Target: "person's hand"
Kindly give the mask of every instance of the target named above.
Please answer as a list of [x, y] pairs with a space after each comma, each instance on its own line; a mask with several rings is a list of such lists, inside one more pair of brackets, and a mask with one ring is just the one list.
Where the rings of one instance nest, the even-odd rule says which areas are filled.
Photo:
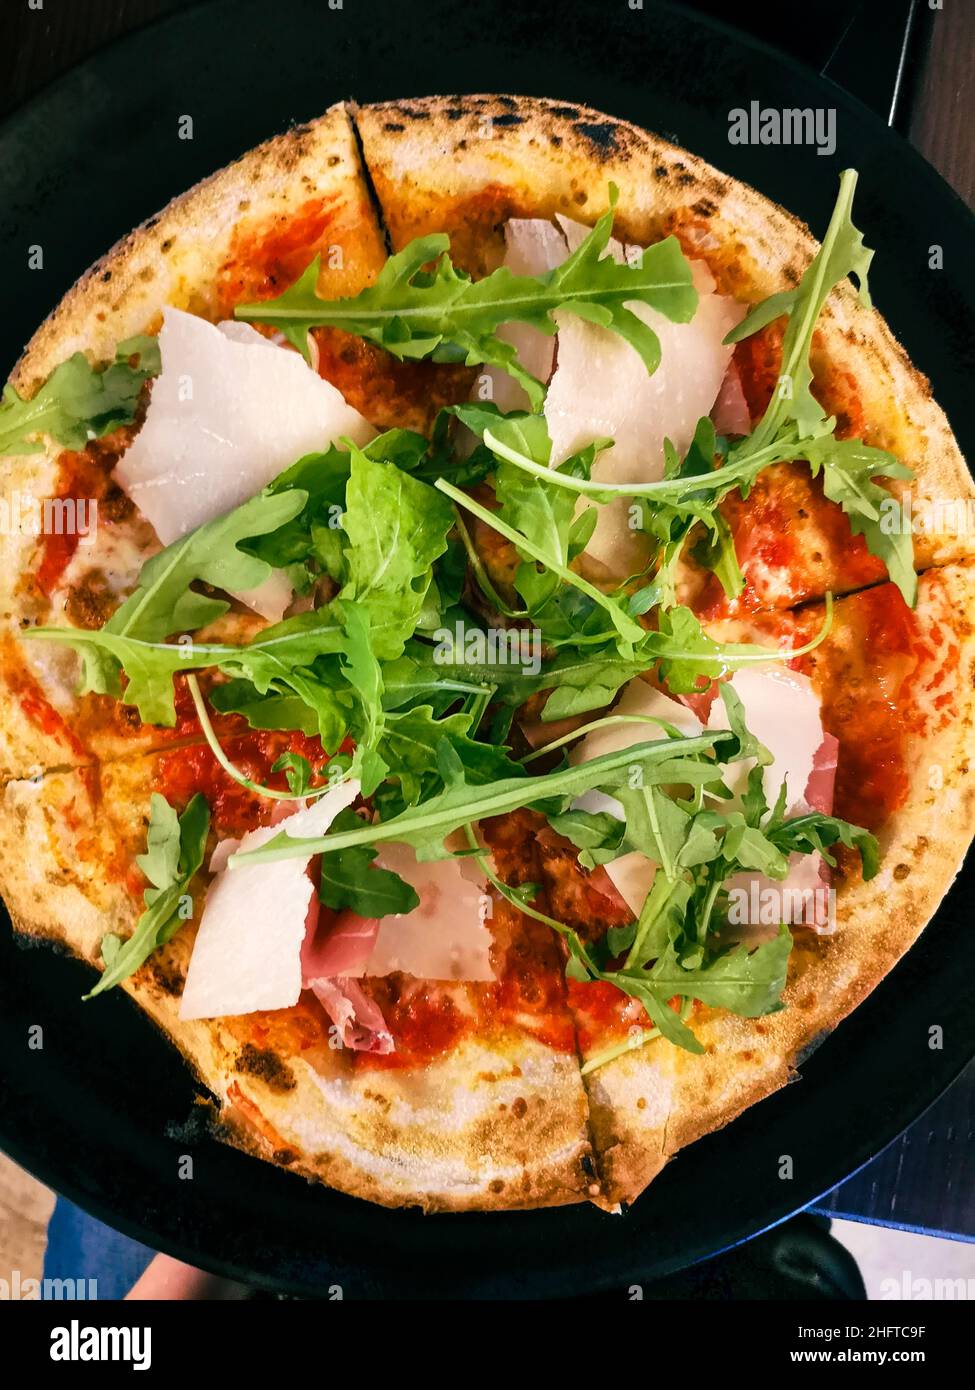
[[126, 1300], [230, 1300], [246, 1298], [250, 1291], [246, 1285], [213, 1275], [163, 1254], [158, 1254], [151, 1262], [126, 1296]]

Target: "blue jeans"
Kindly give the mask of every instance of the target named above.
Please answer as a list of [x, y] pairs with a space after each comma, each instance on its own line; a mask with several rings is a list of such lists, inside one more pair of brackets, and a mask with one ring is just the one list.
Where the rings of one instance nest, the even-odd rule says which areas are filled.
[[[45, 1279], [95, 1280], [98, 1300], [118, 1300], [126, 1294], [146, 1268], [156, 1252], [104, 1225], [63, 1198], [59, 1197], [50, 1220], [43, 1272]], [[88, 1286], [93, 1294], [96, 1287]]]

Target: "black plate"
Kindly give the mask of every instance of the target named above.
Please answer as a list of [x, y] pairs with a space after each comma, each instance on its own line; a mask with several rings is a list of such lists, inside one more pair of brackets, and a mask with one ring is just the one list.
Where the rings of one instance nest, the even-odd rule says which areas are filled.
[[[962, 277], [973, 251], [972, 218], [922, 159], [851, 98], [781, 56], [676, 9], [599, 4], [515, 5], [424, 0], [423, 6], [359, 0], [336, 12], [322, 0], [247, 0], [191, 10], [117, 44], [56, 84], [10, 121], [0, 137], [0, 251], [5, 293], [0, 359], [8, 362], [72, 280], [119, 236], [191, 183], [290, 122], [309, 118], [342, 96], [367, 100], [448, 91], [509, 91], [580, 101], [661, 132], [764, 191], [821, 230], [832, 207], [838, 169], [854, 163], [862, 170], [856, 220], [879, 249], [873, 295], [972, 449], [971, 373], [975, 287]], [[975, 969], [969, 877], [963, 877], [906, 961], [804, 1066], [802, 1080], [679, 1156], [630, 1212], [615, 1218], [591, 1209], [436, 1218], [382, 1210], [314, 1186], [223, 1147], [189, 1125], [195, 1088], [180, 1059], [120, 994], [81, 1006], [86, 970], [45, 950], [19, 950], [6, 930], [0, 933], [0, 1126], [5, 1147], [18, 1161], [102, 1219], [151, 1244], [213, 1269], [282, 1289], [314, 1293], [340, 1281], [347, 1294], [562, 1295], [613, 1288], [683, 1267], [779, 1221], [857, 1169], [921, 1113], [975, 1052], [975, 1023], [967, 983]], [[727, 142], [728, 110], [754, 99], [769, 107], [830, 106], [837, 108], [838, 152], [734, 146]], [[25, 247], [45, 247], [46, 273], [27, 271]], [[176, 139], [177, 120], [193, 115], [194, 140]], [[929, 247], [942, 246], [945, 271], [928, 270]], [[44, 1028], [43, 1050], [27, 1048], [30, 1025]], [[178, 1177], [178, 1159], [193, 1154], [193, 1180]], [[929, 1027], [943, 1028], [944, 1047], [930, 1050]], [[793, 1158], [794, 1178], [779, 1178], [781, 1156]]]

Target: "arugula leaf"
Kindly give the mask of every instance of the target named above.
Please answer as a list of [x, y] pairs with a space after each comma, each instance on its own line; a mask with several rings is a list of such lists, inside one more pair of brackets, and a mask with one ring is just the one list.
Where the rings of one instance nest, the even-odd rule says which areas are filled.
[[[531, 539], [549, 567], [566, 566], [583, 547], [595, 525], [596, 512], [576, 518], [576, 498], [552, 481], [563, 476], [589, 478], [597, 455], [612, 444], [612, 440], [598, 439], [553, 469], [549, 465], [551, 444], [544, 416], [508, 415], [484, 430], [484, 442], [499, 459], [495, 479], [495, 493], [500, 506], [498, 515], [507, 525]], [[534, 463], [546, 466], [546, 477], [536, 473], [527, 475], [504, 456], [507, 450], [515, 451], [517, 445], [519, 457], [529, 456]]]
[[[449, 437], [454, 408], [444, 407], [438, 412], [429, 441], [424, 436], [402, 429], [391, 430], [373, 442], [374, 452], [367, 445], [366, 452], [373, 458], [382, 457], [419, 481], [432, 485], [439, 477], [448, 475], [456, 485], [466, 487], [473, 486], [481, 482], [494, 470], [494, 459], [486, 448], [476, 447], [465, 458], [457, 457]], [[381, 455], [379, 449], [380, 441], [385, 441]]]
[[137, 862], [151, 882], [143, 894], [146, 907], [129, 938], [125, 940], [111, 933], [102, 938], [101, 951], [105, 968], [98, 982], [84, 998], [89, 999], [112, 988], [135, 972], [154, 951], [171, 940], [185, 919], [181, 910], [190, 882], [202, 865], [210, 819], [209, 808], [203, 796], [196, 793], [180, 817], [163, 797], [156, 793], [152, 796], [146, 854], [137, 857]]
[[144, 381], [160, 372], [159, 344], [153, 337], [139, 336], [118, 344], [114, 362], [101, 369], [94, 369], [80, 350], [58, 365], [31, 399], [23, 399], [8, 382], [0, 399], [0, 456], [41, 452], [44, 446], [36, 436], [46, 435], [68, 449], [81, 449], [90, 441], [134, 420]]
[[753, 950], [741, 945], [716, 956], [695, 968], [687, 969], [681, 964], [673, 947], [669, 947], [649, 971], [649, 985], [658, 999], [666, 999], [674, 995], [696, 999], [712, 1008], [722, 1008], [741, 1017], [758, 1017], [781, 1009], [780, 998], [786, 982], [787, 965], [792, 945], [792, 937], [787, 927], [781, 926], [775, 940], [763, 943]]
[[[319, 897], [324, 904], [335, 911], [349, 909], [364, 918], [370, 919], [413, 912], [419, 905], [420, 899], [414, 888], [393, 871], [371, 866], [379, 852], [367, 845], [347, 849], [321, 859]], [[348, 808], [341, 812], [333, 823], [333, 829], [339, 833], [357, 829], [363, 822]]]
[[136, 863], [155, 888], [162, 889], [168, 886], [176, 879], [181, 846], [178, 814], [160, 794], [153, 793], [150, 803], [150, 821], [147, 833], [147, 849], [145, 853], [136, 857]]
[[683, 607], [676, 607], [659, 613], [657, 631], [648, 635], [645, 647], [647, 654], [655, 653], [658, 663], [658, 674], [674, 694], [692, 693], [699, 688], [699, 679], [702, 674], [716, 679], [741, 665], [756, 661], [774, 659], [783, 655], [752, 644], [719, 643], [709, 636], [691, 610]]
[[[303, 510], [287, 524], [270, 533], [244, 543], [243, 549], [279, 569], [315, 558], [322, 562], [324, 544], [341, 552], [340, 528], [354, 456], [346, 445], [335, 444], [325, 450], [303, 456], [270, 483], [267, 490], [274, 494], [299, 489], [308, 495]], [[442, 411], [436, 420], [432, 440], [414, 431], [396, 428], [379, 434], [356, 452], [373, 463], [391, 465], [420, 483], [434, 483], [438, 477], [448, 474], [454, 482], [465, 487], [481, 481], [495, 465], [488, 450], [478, 449], [468, 460], [455, 460], [447, 444], [448, 411]], [[322, 566], [335, 577], [341, 578], [341, 564]]]
[[504, 412], [493, 402], [465, 402], [446, 408], [445, 413], [458, 419], [483, 443], [487, 434], [491, 433], [497, 441], [544, 467], [548, 467], [551, 454], [551, 442], [546, 419], [543, 414], [520, 411]]
[[[603, 254], [610, 237], [617, 192], [611, 185], [609, 209], [573, 254], [560, 267], [536, 277], [516, 276], [504, 265], [477, 283], [453, 266], [448, 256], [449, 238], [441, 233], [418, 238], [388, 260], [374, 283], [354, 297], [327, 302], [317, 295], [320, 264], [318, 257], [278, 299], [236, 306], [237, 318], [274, 325], [308, 358], [308, 330], [328, 324], [377, 343], [398, 358], [494, 364], [509, 372], [525, 388], [534, 409], [540, 408], [545, 389], [519, 362], [515, 348], [496, 334], [499, 327], [510, 322], [525, 322], [550, 335], [556, 332], [553, 312], [564, 309], [619, 334], [641, 355], [650, 373], [658, 366], [660, 349], [656, 334], [626, 306], [634, 302], [647, 303], [675, 322], [688, 322], [699, 303], [688, 264], [673, 236], [647, 248], [638, 265], [620, 264]], [[432, 272], [423, 268], [435, 261]]]
[[617, 787], [637, 767], [646, 785], [670, 782], [712, 781], [720, 775], [708, 754], [714, 752], [719, 758], [734, 757], [739, 742], [731, 732], [719, 731], [681, 740], [680, 756], [675, 756], [673, 739], [643, 743], [590, 760], [584, 764], [536, 777], [508, 777], [492, 783], [482, 790], [467, 784], [460, 761], [444, 740], [437, 752], [444, 790], [429, 800], [388, 820], [349, 833], [303, 840], [282, 834], [250, 853], [234, 856], [229, 863], [268, 861], [300, 855], [327, 854], [350, 846], [393, 840], [413, 845], [420, 860], [448, 857], [442, 840], [463, 825], [558, 796], [570, 799], [594, 787]]
[[[644, 636], [644, 630], [625, 610], [621, 603], [604, 594], [600, 590], [562, 563], [555, 561], [545, 545], [539, 545], [530, 537], [508, 525], [497, 513], [492, 512], [442, 479], [435, 485], [458, 505], [476, 516], [516, 546], [520, 553], [546, 567], [549, 574], [539, 576], [539, 582], [547, 586], [553, 584], [549, 576], [554, 576], [565, 584], [577, 590], [605, 615], [603, 624], [608, 617], [610, 626], [602, 635], [604, 639], [615, 637], [624, 656], [632, 655], [633, 645]], [[519, 572], [518, 584], [522, 586], [528, 582], [531, 572]]]
[[868, 446], [859, 440], [838, 440], [830, 434], [803, 442], [803, 453], [814, 477], [822, 471], [825, 496], [842, 506], [854, 535], [863, 534], [870, 553], [883, 561], [891, 581], [895, 584], [910, 608], [916, 605], [917, 583], [911, 530], [901, 527], [890, 531], [883, 523], [883, 505], [890, 502], [891, 493], [873, 480], [879, 476], [903, 479], [913, 479], [914, 471], [883, 450]]
[[369, 609], [360, 604], [350, 602], [341, 605], [345, 626], [346, 640], [344, 654], [344, 668], [350, 684], [357, 693], [361, 720], [356, 730], [356, 747], [352, 773], [361, 780], [363, 796], [370, 796], [389, 773], [389, 768], [379, 750], [385, 727], [386, 716], [382, 704], [383, 682], [382, 672], [371, 643]]
[[251, 682], [241, 678], [235, 678], [211, 688], [208, 697], [211, 705], [218, 713], [240, 713], [252, 728], [271, 730], [299, 730], [308, 736], [319, 732], [318, 719], [315, 710], [296, 694], [286, 691], [280, 692], [272, 688], [262, 695]]
[[784, 314], [788, 315], [779, 380], [783, 386], [775, 392], [765, 415], [748, 440], [749, 452], [755, 452], [771, 441], [784, 423], [795, 422], [800, 438], [814, 437], [833, 428], [811, 390], [813, 378], [809, 355], [813, 334], [819, 314], [833, 288], [852, 274], [858, 278], [860, 303], [869, 308], [868, 271], [874, 252], [864, 246], [862, 233], [853, 225], [850, 214], [858, 176], [856, 170], [848, 169], [841, 172], [839, 194], [820, 249], [795, 288], [772, 296], [754, 308], [725, 338], [725, 343], [736, 343]]
[[834, 817], [817, 812], [812, 812], [770, 827], [767, 832], [769, 840], [786, 856], [794, 851], [805, 854], [818, 853], [830, 864], [836, 863], [827, 851], [838, 842], [860, 854], [864, 880], [870, 880], [878, 872], [880, 859], [879, 844], [875, 836], [865, 829]]
[[[390, 711], [417, 704], [429, 704], [438, 717], [457, 704], [491, 695], [496, 685], [492, 677], [510, 675], [516, 683], [516, 690], [521, 691], [522, 672], [520, 668], [485, 663], [481, 664], [444, 665], [437, 660], [436, 648], [420, 641], [408, 641], [401, 657], [384, 664], [384, 705]], [[534, 688], [530, 680], [518, 704], [528, 697]]]
[[228, 592], [255, 588], [271, 576], [271, 566], [239, 549], [240, 542], [279, 528], [298, 514], [307, 502], [307, 494], [297, 488], [278, 495], [266, 489], [239, 507], [199, 527], [151, 558], [142, 568], [137, 589], [105, 624], [105, 632], [157, 642], [175, 633], [194, 631], [209, 624], [229, 609], [229, 602], [198, 593], [188, 586], [199, 580]]
[[271, 768], [272, 773], [284, 772], [289, 792], [296, 798], [306, 796], [311, 789], [315, 773], [311, 763], [304, 756], [292, 751], [285, 751], [274, 763]]
[[[247, 645], [153, 642], [114, 633], [110, 624], [99, 630], [46, 627], [24, 632], [25, 638], [54, 641], [75, 647], [83, 656], [85, 673], [82, 689], [112, 694], [138, 709], [143, 722], [172, 727], [176, 719], [172, 681], [173, 674], [214, 666], [235, 677], [249, 680], [260, 694], [285, 687], [300, 695], [318, 715], [320, 730], [329, 747], [335, 743], [334, 693], [316, 673], [304, 673], [300, 668], [324, 654], [336, 654], [345, 650], [345, 631], [330, 607], [303, 614], [266, 629]], [[124, 670], [129, 680], [122, 692], [117, 671]]]
[[379, 658], [395, 658], [401, 654], [404, 644], [417, 627], [431, 583], [433, 562], [447, 550], [447, 534], [453, 523], [453, 510], [438, 492], [392, 466], [372, 461], [354, 447], [342, 526], [349, 540], [346, 561], [348, 578], [339, 596], [350, 605], [365, 611], [371, 620], [374, 651]]
[[551, 664], [546, 665], [533, 683], [536, 689], [552, 690], [540, 715], [544, 723], [560, 720], [608, 706], [619, 690], [633, 678], [647, 669], [648, 663], [639, 651], [630, 659], [619, 658], [615, 648], [603, 648], [577, 652], [566, 650], [559, 653]]
[[431, 705], [419, 705], [401, 713], [387, 714], [380, 748], [400, 786], [404, 801], [408, 806], [420, 800], [430, 782], [439, 777], [437, 755], [441, 743], [445, 738], [461, 760], [468, 783], [473, 786], [485, 786], [505, 777], [519, 776], [522, 771], [520, 765], [512, 761], [504, 748], [479, 741], [472, 736], [473, 720], [471, 713], [461, 712], [437, 719]]
[[567, 811], [547, 817], [550, 825], [580, 850], [579, 861], [582, 866], [590, 870], [598, 865], [608, 863], [635, 848], [627, 839], [627, 823], [606, 812], [591, 813], [583, 810], [571, 808]]
[[[351, 455], [347, 448], [332, 445], [325, 451], [304, 455], [270, 482], [264, 490], [272, 496], [299, 490], [306, 495], [304, 505], [298, 513], [283, 524], [243, 543], [244, 550], [276, 569], [304, 562], [315, 549], [315, 528], [337, 531], [345, 503], [346, 488], [351, 468]], [[379, 442], [374, 439], [367, 449]]]

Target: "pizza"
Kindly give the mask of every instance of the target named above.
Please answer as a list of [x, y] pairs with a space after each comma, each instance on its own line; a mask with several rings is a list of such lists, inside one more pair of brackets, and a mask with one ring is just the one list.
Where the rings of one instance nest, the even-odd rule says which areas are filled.
[[15, 931], [61, 943], [92, 967], [89, 998], [123, 988], [181, 1051], [209, 1100], [214, 1133], [260, 1158], [375, 1203], [443, 1211], [633, 1202], [673, 1155], [787, 1082], [805, 1055], [879, 983], [937, 911], [973, 835], [975, 556], [968, 523], [975, 492], [945, 416], [869, 299], [870, 250], [853, 218], [856, 173], [844, 172], [823, 241], [761, 195], [648, 132], [583, 107], [527, 98], [467, 96], [334, 108], [219, 171], [120, 242], [73, 287], [28, 344], [0, 403], [5, 496], [0, 647], [0, 884]]

